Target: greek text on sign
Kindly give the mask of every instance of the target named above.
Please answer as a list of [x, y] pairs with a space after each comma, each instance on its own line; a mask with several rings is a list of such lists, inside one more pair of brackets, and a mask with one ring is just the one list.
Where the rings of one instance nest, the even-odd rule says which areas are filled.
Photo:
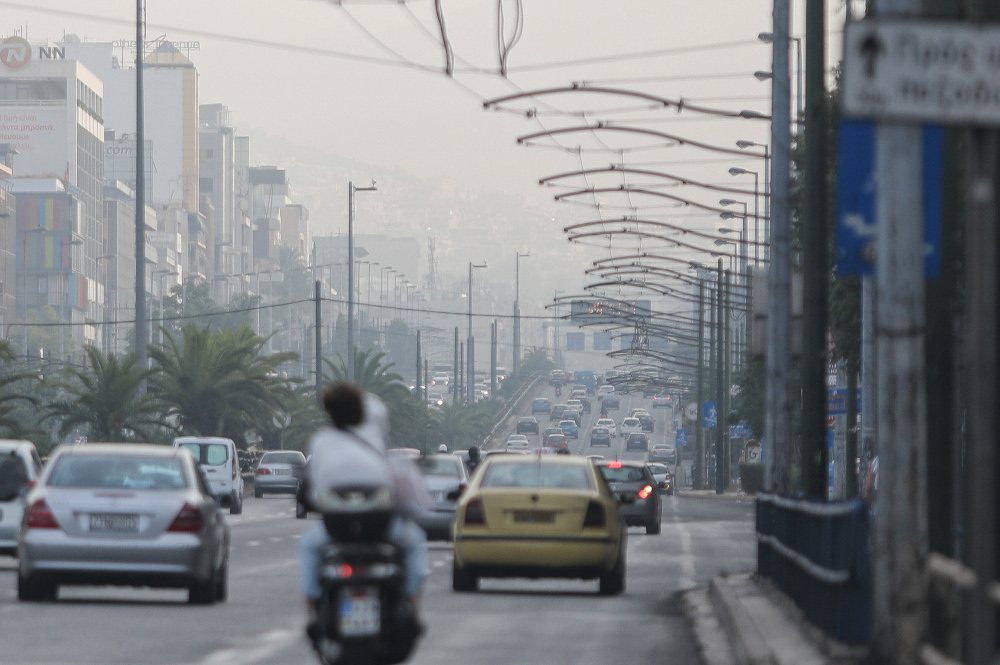
[[844, 115], [877, 119], [975, 125], [1000, 125], [1000, 26], [928, 20], [868, 19], [848, 24], [845, 35], [843, 102]]

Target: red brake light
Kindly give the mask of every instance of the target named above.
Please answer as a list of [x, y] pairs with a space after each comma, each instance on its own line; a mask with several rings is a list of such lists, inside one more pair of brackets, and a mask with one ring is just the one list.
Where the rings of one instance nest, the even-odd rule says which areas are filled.
[[612, 461], [607, 463], [607, 468], [612, 469], [619, 469], [623, 466], [621, 462], [619, 461]]
[[649, 497], [653, 491], [653, 486], [647, 485], [641, 489], [638, 493], [639, 498], [644, 499]]
[[37, 480], [29, 480], [25, 482], [24, 487], [26, 489], [30, 489], [37, 485]]
[[25, 523], [28, 528], [59, 528], [59, 527], [50, 508], [44, 499], [39, 499], [32, 503], [27, 514]]
[[485, 512], [482, 499], [476, 498], [467, 503], [465, 513], [465, 526], [486, 526], [485, 516]]
[[265, 467], [259, 467], [256, 471], [256, 475], [269, 475], [272, 473], [270, 469]]
[[238, 472], [238, 465], [236, 455], [232, 459], [232, 478], [235, 482]]
[[353, 574], [353, 569], [351, 565], [344, 563], [339, 566], [337, 570], [339, 577], [344, 578], [350, 578]]
[[589, 504], [584, 518], [583, 527], [605, 527], [605, 512], [604, 507], [599, 503], [592, 500]]
[[204, 519], [200, 511], [189, 503], [185, 503], [175, 519], [168, 529], [169, 532], [192, 533], [197, 533], [201, 531], [204, 526]]

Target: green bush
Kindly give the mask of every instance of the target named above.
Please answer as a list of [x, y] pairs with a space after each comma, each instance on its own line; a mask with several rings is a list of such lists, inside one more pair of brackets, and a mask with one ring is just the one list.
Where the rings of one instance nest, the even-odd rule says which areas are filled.
[[739, 465], [741, 488], [748, 494], [755, 494], [762, 488], [764, 479], [764, 466], [759, 463], [748, 463], [744, 462]]

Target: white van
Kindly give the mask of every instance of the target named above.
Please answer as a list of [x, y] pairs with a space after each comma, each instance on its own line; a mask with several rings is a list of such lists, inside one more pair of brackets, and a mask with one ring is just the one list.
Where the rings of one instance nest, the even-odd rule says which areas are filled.
[[184, 447], [191, 451], [205, 475], [212, 493], [224, 505], [229, 504], [231, 514], [238, 514], [242, 512], [244, 486], [235, 444], [231, 438], [218, 437], [185, 436], [174, 439], [174, 447]]
[[[33, 443], [28, 441], [0, 439], [0, 475], [4, 476], [0, 481], [0, 555], [16, 556], [18, 533], [23, 513], [24, 495], [27, 490], [36, 483], [41, 470], [42, 464]], [[16, 458], [13, 462], [16, 466], [3, 466], [9, 456]]]

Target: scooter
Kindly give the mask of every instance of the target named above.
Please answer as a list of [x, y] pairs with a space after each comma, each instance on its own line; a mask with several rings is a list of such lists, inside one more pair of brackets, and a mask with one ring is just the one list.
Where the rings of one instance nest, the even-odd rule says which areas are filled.
[[555, 393], [556, 397], [562, 396], [561, 395], [561, 387], [557, 386], [555, 389]]

